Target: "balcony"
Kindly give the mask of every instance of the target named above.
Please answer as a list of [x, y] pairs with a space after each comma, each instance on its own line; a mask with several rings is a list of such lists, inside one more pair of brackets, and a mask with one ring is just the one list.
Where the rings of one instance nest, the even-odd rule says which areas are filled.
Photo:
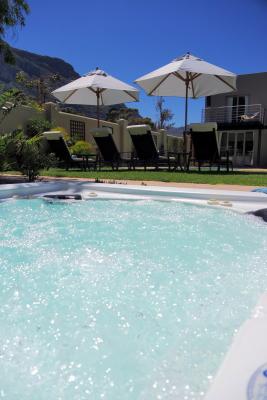
[[216, 122], [221, 125], [239, 125], [260, 126], [264, 124], [264, 107], [260, 104], [253, 104], [249, 105], [229, 106], [213, 107], [209, 107], [202, 110], [202, 123], [209, 122]]

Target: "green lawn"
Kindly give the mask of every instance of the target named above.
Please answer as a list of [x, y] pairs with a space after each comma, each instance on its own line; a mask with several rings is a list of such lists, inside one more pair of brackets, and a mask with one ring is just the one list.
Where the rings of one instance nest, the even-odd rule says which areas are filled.
[[153, 171], [145, 171], [141, 170], [131, 171], [126, 170], [114, 171], [109, 170], [105, 171], [89, 171], [85, 172], [76, 170], [66, 171], [63, 169], [53, 168], [47, 171], [42, 171], [41, 175], [54, 177], [85, 178], [90, 178], [102, 180], [109, 179], [117, 181], [120, 180], [154, 181], [171, 182], [193, 183], [218, 184], [231, 184], [240, 185], [263, 186], [267, 186], [267, 171], [259, 173], [253, 172], [243, 172], [241, 171], [230, 173], [221, 172], [221, 173], [205, 171], [201, 172], [191, 172], [187, 173], [181, 172]]

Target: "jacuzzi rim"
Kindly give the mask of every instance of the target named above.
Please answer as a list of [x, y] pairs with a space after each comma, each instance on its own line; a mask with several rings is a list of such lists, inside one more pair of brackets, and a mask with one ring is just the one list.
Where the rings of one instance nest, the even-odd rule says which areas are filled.
[[[177, 201], [207, 206], [236, 211], [240, 213], [254, 212], [260, 209], [267, 208], [267, 198], [266, 194], [257, 192], [250, 192], [226, 190], [194, 188], [180, 188], [168, 186], [151, 186], [97, 183], [85, 181], [64, 180], [64, 181], [54, 180], [46, 182], [23, 183], [15, 184], [0, 185], [0, 201], [10, 199], [19, 196], [26, 196], [41, 197], [48, 194], [56, 193], [60, 194], [64, 193], [69, 194], [81, 194], [84, 200], [93, 200], [97, 199], [114, 200], [143, 200], [147, 199], [152, 200]], [[220, 204], [209, 204], [210, 201], [231, 202], [231, 207]], [[96, 192], [98, 196], [90, 197], [87, 192]]]

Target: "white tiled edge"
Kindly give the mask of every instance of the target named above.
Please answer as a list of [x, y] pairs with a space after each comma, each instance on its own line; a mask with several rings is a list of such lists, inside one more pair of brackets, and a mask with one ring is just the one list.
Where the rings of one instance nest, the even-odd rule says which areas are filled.
[[263, 208], [267, 208], [267, 195], [262, 193], [252, 192], [203, 189], [195, 188], [176, 188], [164, 186], [153, 186], [131, 185], [93, 183], [82, 181], [65, 181], [54, 181], [31, 183], [9, 184], [0, 186], [0, 199], [7, 199], [16, 196], [41, 196], [45, 194], [70, 194], [77, 193], [81, 194], [83, 200], [98, 199], [125, 199], [129, 200], [148, 199], [173, 201], [204, 205], [216, 207], [227, 207], [239, 212], [244, 212], [255, 211]]

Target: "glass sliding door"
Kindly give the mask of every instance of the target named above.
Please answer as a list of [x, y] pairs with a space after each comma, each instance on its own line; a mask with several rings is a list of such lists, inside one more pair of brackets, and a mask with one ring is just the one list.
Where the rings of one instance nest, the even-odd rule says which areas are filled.
[[241, 131], [235, 132], [222, 132], [220, 136], [220, 151], [222, 155], [224, 155], [227, 150], [235, 166], [249, 166], [253, 165], [254, 136], [253, 132], [243, 132]]
[[240, 132], [236, 133], [236, 140], [235, 157], [235, 163], [238, 165], [243, 165], [243, 161], [244, 145], [244, 132]]
[[224, 155], [225, 155], [225, 153], [228, 149], [228, 132], [223, 132], [221, 133], [220, 142], [220, 153]]
[[235, 157], [235, 151], [236, 137], [236, 133], [234, 132], [229, 132], [228, 135], [228, 146], [227, 150], [228, 150], [230, 158], [231, 157]]
[[253, 161], [254, 143], [254, 137], [253, 132], [246, 132], [245, 134], [244, 153], [244, 161], [245, 165], [253, 165]]

